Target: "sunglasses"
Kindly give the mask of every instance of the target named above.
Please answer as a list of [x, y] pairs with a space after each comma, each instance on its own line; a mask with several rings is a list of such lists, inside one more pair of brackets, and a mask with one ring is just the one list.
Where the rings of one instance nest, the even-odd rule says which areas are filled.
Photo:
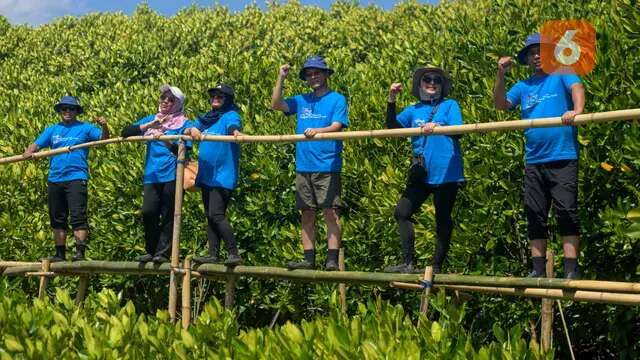
[[210, 94], [210, 98], [212, 99], [216, 98], [217, 99], [225, 99], [225, 95], [220, 93], [216, 93], [214, 94]]
[[78, 110], [74, 107], [70, 106], [62, 106], [59, 108], [60, 112], [74, 111]]
[[160, 97], [160, 101], [165, 101], [173, 103], [176, 100], [174, 96], [170, 95], [163, 95]]
[[438, 76], [426, 76], [422, 78], [422, 81], [427, 84], [438, 84], [438, 85], [442, 84], [443, 80], [442, 77]]

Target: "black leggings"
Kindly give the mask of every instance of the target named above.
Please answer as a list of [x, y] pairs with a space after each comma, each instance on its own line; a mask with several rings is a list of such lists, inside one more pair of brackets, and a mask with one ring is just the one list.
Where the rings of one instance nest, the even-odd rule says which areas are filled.
[[201, 190], [202, 198], [204, 205], [208, 224], [207, 229], [207, 233], [209, 245], [209, 252], [211, 256], [218, 257], [219, 253], [220, 238], [224, 239], [228, 253], [236, 255], [238, 254], [236, 241], [230, 224], [225, 215], [227, 207], [231, 197], [232, 191], [221, 187], [205, 187], [203, 186]]
[[170, 256], [172, 242], [175, 201], [175, 181], [170, 182], [146, 184], [144, 186], [144, 194], [142, 211], [145, 234], [146, 250], [148, 254], [154, 255]]
[[394, 215], [399, 225], [401, 245], [402, 245], [404, 260], [406, 264], [413, 264], [415, 233], [412, 221], [412, 216], [419, 210], [421, 206], [432, 192], [434, 195], [434, 203], [436, 214], [436, 227], [437, 241], [432, 265], [435, 272], [439, 272], [446, 257], [449, 248], [453, 225], [451, 215], [459, 187], [459, 183], [447, 183], [439, 185], [415, 184], [409, 183], [396, 207]]

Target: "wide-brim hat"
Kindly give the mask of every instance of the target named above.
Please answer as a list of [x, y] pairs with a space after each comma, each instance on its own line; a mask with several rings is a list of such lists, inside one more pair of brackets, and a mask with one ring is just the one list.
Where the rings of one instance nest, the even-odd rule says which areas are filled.
[[218, 92], [233, 98], [235, 95], [233, 88], [230, 86], [222, 83], [208, 89], [207, 92], [210, 96]]
[[77, 115], [78, 114], [82, 114], [84, 111], [77, 98], [76, 98], [72, 96], [63, 96], [60, 100], [59, 102], [54, 105], [54, 109], [58, 114], [61, 110], [59, 109], [64, 106], [70, 106], [76, 108]]
[[326, 61], [320, 56], [310, 56], [304, 63], [302, 68], [299, 73], [299, 78], [302, 80], [306, 80], [305, 74], [305, 70], [312, 68], [322, 70], [328, 72], [329, 75], [333, 74], [333, 70], [327, 66]]
[[517, 59], [520, 64], [526, 65], [526, 56], [528, 51], [531, 47], [545, 43], [549, 43], [548, 42], [545, 37], [536, 32], [528, 36], [523, 47], [517, 54]]
[[416, 98], [420, 99], [420, 83], [425, 73], [435, 73], [441, 76], [443, 80], [442, 86], [441, 97], [443, 98], [449, 95], [452, 87], [452, 82], [449, 77], [447, 72], [440, 68], [434, 67], [422, 67], [415, 70], [413, 76], [412, 93]]

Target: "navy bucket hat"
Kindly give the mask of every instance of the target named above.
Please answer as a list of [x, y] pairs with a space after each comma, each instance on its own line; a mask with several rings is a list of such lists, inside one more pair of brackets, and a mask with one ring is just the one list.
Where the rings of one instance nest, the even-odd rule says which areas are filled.
[[545, 38], [536, 32], [528, 36], [523, 47], [517, 54], [517, 59], [520, 64], [526, 65], [526, 56], [528, 51], [531, 47], [545, 43], [548, 43]]
[[304, 63], [302, 68], [299, 73], [299, 78], [302, 80], [306, 80], [305, 74], [305, 70], [312, 68], [322, 70], [327, 72], [330, 76], [334, 71], [328, 67], [323, 57], [315, 55], [317, 56], [312, 56], [307, 59]]
[[77, 112], [77, 114], [82, 114], [84, 111], [77, 98], [76, 98], [72, 96], [63, 96], [58, 103], [54, 105], [54, 110], [58, 113], [60, 112], [61, 107], [66, 106], [68, 106], [76, 108]]

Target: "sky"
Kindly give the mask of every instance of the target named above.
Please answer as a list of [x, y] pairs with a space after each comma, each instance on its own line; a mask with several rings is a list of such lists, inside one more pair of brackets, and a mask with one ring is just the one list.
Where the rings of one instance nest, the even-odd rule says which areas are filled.
[[[169, 0], [149, 0], [145, 1], [137, 0], [0, 0], [0, 14], [7, 18], [12, 25], [25, 24], [36, 26], [50, 22], [58, 17], [69, 15], [78, 16], [93, 12], [114, 12], [121, 11], [127, 14], [131, 14], [139, 3], [145, 2], [157, 12], [166, 16], [172, 16], [180, 9], [194, 4], [201, 7], [207, 7], [217, 4], [227, 7], [233, 11], [239, 11], [248, 5], [252, 4], [254, 0]], [[389, 0], [359, 0], [360, 4], [365, 5], [374, 4], [386, 9], [390, 9], [399, 1]], [[328, 9], [334, 1], [324, 0], [301, 0], [301, 4], [319, 6]], [[255, 0], [258, 5], [264, 8], [266, 1], [262, 0]], [[437, 0], [420, 0], [421, 3], [433, 2]]]

